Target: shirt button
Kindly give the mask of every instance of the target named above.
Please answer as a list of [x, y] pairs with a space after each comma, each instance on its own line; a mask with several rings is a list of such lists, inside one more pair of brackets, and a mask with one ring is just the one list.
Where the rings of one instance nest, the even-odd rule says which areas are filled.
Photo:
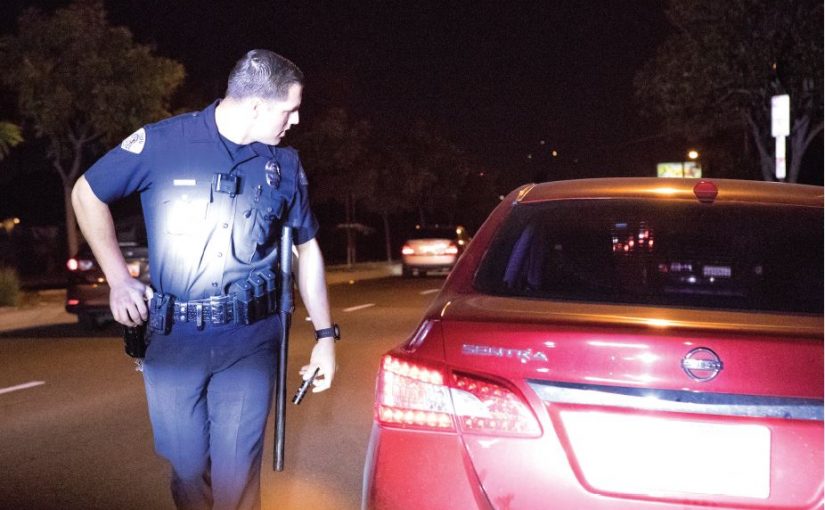
[[218, 252], [217, 255], [218, 258], [222, 257], [223, 253], [222, 255], [222, 252]]
[[222, 227], [225, 229], [228, 228], [228, 223], [223, 223]]
[[212, 287], [218, 287], [219, 283], [218, 285], [218, 282], [212, 282]]

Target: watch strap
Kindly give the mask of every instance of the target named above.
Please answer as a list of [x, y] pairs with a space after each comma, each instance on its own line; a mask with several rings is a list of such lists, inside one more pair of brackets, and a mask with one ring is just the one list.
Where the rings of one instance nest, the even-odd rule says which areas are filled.
[[316, 341], [322, 338], [332, 337], [336, 341], [340, 340], [340, 330], [338, 324], [333, 324], [332, 327], [315, 330]]

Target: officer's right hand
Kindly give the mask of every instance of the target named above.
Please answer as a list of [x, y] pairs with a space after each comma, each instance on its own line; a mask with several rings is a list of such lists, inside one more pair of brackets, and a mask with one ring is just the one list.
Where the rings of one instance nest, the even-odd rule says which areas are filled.
[[135, 327], [142, 324], [148, 320], [148, 308], [146, 303], [152, 296], [152, 289], [148, 286], [136, 279], [132, 278], [128, 278], [120, 282], [113, 284], [110, 281], [110, 308], [115, 321], [128, 327]]

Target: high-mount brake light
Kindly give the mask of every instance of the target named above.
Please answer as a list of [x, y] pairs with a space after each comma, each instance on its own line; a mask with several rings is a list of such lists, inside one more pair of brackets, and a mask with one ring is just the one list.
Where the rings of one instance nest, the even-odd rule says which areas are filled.
[[451, 243], [450, 244], [447, 248], [446, 247], [445, 254], [452, 255], [456, 255], [458, 252], [458, 248], [455, 244]]
[[404, 255], [412, 255], [416, 252], [413, 248], [408, 245], [404, 245], [401, 251], [403, 256]]
[[382, 425], [431, 430], [454, 431], [457, 422], [463, 432], [503, 436], [537, 437], [541, 434], [539, 424], [525, 401], [515, 392], [500, 384], [467, 374], [450, 374], [448, 378], [443, 371], [386, 354], [383, 359], [378, 379], [375, 417]]
[[694, 186], [693, 191], [694, 195], [703, 203], [710, 203], [714, 202], [718, 194], [718, 187], [713, 182], [709, 181], [701, 180]]

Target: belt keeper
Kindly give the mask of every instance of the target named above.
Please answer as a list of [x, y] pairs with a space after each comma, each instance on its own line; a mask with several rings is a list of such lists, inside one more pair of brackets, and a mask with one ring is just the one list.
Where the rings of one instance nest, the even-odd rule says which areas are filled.
[[210, 316], [212, 324], [223, 324], [226, 322], [225, 318], [226, 310], [225, 303], [225, 299], [218, 296], [212, 296], [209, 298], [210, 304]]
[[196, 303], [196, 321], [197, 329], [201, 331], [204, 327], [203, 306], [201, 303]]

